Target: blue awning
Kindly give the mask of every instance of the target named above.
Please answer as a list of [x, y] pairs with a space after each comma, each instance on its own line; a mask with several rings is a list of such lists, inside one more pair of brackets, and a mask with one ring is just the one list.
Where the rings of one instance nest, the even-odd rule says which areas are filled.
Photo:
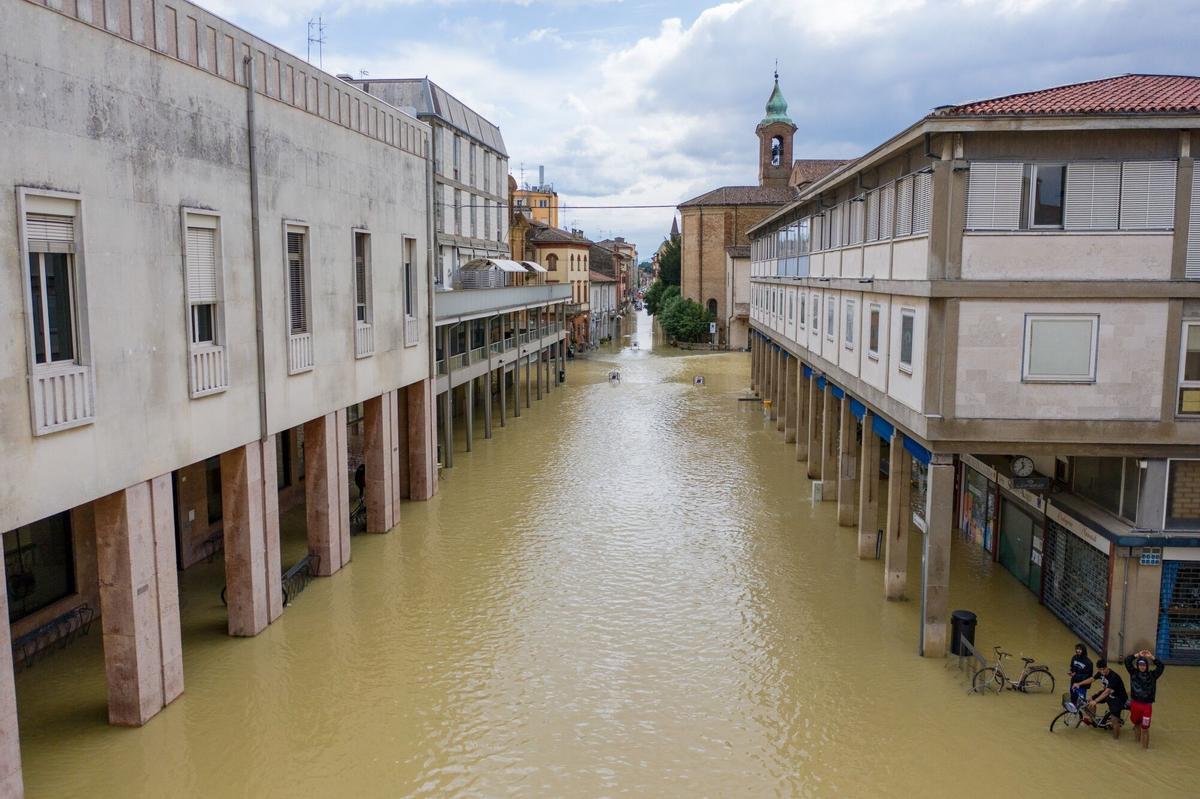
[[831, 390], [832, 395], [839, 400], [844, 398], [845, 394], [844, 389], [834, 384], [830, 384]]
[[826, 385], [826, 381], [824, 375], [820, 375], [817, 380], [817, 388], [823, 391]]
[[807, 365], [803, 365], [803, 374], [805, 378], [811, 378], [813, 374], [813, 371], [811, 367]]
[[851, 412], [857, 419], [862, 420], [865, 418], [866, 408], [862, 403], [852, 397], [850, 405]]
[[890, 441], [893, 436], [895, 431], [893, 426], [887, 421], [879, 415], [873, 415], [872, 422], [872, 428], [877, 434], [886, 440]]
[[921, 445], [906, 435], [903, 443], [905, 449], [919, 462], [925, 465], [929, 465], [931, 458], [931, 453]]

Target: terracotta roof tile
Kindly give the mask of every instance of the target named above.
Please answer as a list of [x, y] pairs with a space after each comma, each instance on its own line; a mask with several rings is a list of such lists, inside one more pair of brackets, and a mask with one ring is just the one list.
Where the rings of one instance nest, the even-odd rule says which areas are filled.
[[799, 187], [819, 180], [849, 162], [848, 160], [818, 159], [796, 159], [793, 164], [789, 179], [789, 185]]
[[798, 194], [792, 187], [781, 186], [727, 186], [715, 189], [681, 203], [678, 207], [701, 206], [764, 205], [779, 205], [792, 201]]
[[1200, 77], [1164, 75], [1129, 74], [1121, 76], [1051, 88], [940, 108], [933, 112], [933, 117], [970, 116], [1015, 116], [1106, 114], [1200, 114]]
[[589, 270], [589, 282], [616, 282], [615, 278], [592, 270]]

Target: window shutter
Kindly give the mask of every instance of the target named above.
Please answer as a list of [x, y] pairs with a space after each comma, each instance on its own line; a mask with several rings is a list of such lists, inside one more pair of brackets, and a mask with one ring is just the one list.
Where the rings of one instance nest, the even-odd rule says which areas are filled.
[[1071, 163], [1067, 164], [1064, 228], [1070, 230], [1116, 230], [1118, 225], [1118, 213], [1120, 201], [1121, 164], [1113, 162]]
[[900, 237], [907, 236], [912, 233], [912, 223], [913, 177], [909, 175], [897, 181], [897, 210], [895, 236]]
[[1139, 161], [1122, 163], [1120, 211], [1120, 229], [1169, 229], [1173, 227], [1176, 172], [1176, 164], [1172, 161]]
[[1200, 279], [1200, 180], [1193, 179], [1189, 220], [1189, 228], [1186, 254], [1185, 277], [1189, 279]]
[[931, 206], [932, 174], [928, 173], [919, 173], [915, 176], [913, 210], [913, 233], [924, 233], [929, 231], [930, 224]]
[[975, 162], [970, 165], [968, 192], [967, 229], [982, 230], [1017, 230], [1020, 223], [1020, 211], [1024, 165], [1020, 163], [1002, 162]]
[[300, 334], [308, 332], [307, 317], [307, 307], [305, 291], [304, 234], [290, 231], [287, 234], [288, 280], [289, 293], [290, 329], [291, 334]]
[[889, 239], [893, 236], [895, 207], [895, 183], [889, 183], [880, 190], [879, 229], [879, 240]]
[[851, 203], [850, 244], [861, 244], [863, 241], [864, 218], [866, 202], [864, 197], [864, 201], [856, 202]]
[[187, 293], [188, 301], [193, 304], [209, 304], [217, 302], [217, 274], [215, 238], [215, 230], [206, 228], [187, 227], [187, 275]]
[[880, 190], [877, 189], [868, 193], [866, 200], [866, 206], [865, 241], [872, 242], [878, 240], [879, 236], [879, 207], [881, 194]]
[[74, 251], [75, 232], [74, 227], [74, 217], [68, 216], [30, 213], [26, 215], [26, 235], [29, 252], [52, 252], [69, 253]]

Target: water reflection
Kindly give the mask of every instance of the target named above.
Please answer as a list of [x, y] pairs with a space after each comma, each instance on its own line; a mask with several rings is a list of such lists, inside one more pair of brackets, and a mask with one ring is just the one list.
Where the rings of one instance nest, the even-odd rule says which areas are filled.
[[[885, 603], [880, 563], [855, 559], [855, 533], [835, 525], [833, 503], [812, 506], [802, 466], [754, 404], [736, 401], [747, 390], [747, 354], [685, 354], [664, 347], [644, 315], [621, 341], [576, 359], [566, 384], [455, 461], [434, 501], [404, 505], [401, 526], [388, 536], [355, 537], [352, 563], [340, 576], [315, 582], [262, 636], [245, 641], [223, 636], [219, 563], [183, 575], [186, 695], [141, 731], [105, 726], [103, 664], [96, 634], [17, 678], [29, 796], [496, 796], [633, 796], [980, 795], [1066, 794], [1091, 789], [1078, 778], [1085, 766], [1103, 791], [1182, 796], [1193, 791], [1198, 731], [1195, 670], [1169, 669], [1160, 688], [1151, 752], [1094, 734], [1049, 735], [1056, 697], [966, 697], [963, 681], [949, 664], [915, 657], [918, 602]], [[1020, 585], [970, 547], [955, 545], [952, 602], [979, 612], [981, 645], [998, 644], [1045, 659], [1060, 673], [1074, 640]], [[916, 590], [920, 546], [913, 545], [909, 584]], [[613, 367], [622, 373], [617, 387], [606, 378]]]

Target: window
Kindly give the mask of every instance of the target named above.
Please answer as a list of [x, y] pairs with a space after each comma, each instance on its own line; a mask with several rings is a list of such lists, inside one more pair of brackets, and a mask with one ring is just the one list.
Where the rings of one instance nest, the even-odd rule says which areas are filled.
[[404, 271], [404, 307], [406, 318], [415, 319], [417, 315], [417, 304], [416, 300], [417, 290], [417, 276], [414, 264], [415, 249], [416, 243], [415, 239], [405, 237], [403, 241]]
[[491, 175], [492, 177], [491, 154], [484, 150], [483, 159], [483, 187], [484, 191], [491, 191]]
[[453, 233], [456, 235], [462, 235], [463, 231], [462, 214], [462, 205], [461, 190], [454, 188], [454, 224]]
[[1167, 496], [1164, 523], [1164, 529], [1200, 529], [1200, 460], [1169, 460], [1168, 467]]
[[799, 326], [803, 329], [806, 325], [806, 295], [800, 294], [798, 299], [799, 305]]
[[548, 208], [548, 200], [544, 199], [538, 199], [538, 208]]
[[879, 239], [884, 240], [892, 238], [894, 225], [895, 201], [895, 183], [889, 183], [880, 190], [879, 215]]
[[3, 544], [7, 581], [9, 623], [23, 618], [76, 592], [72, 531], [69, 510], [3, 533]]
[[899, 368], [903, 371], [911, 374], [913, 370], [913, 359], [915, 324], [915, 309], [902, 308], [900, 318], [900, 337]]
[[878, 360], [880, 341], [881, 306], [873, 302], [869, 307], [868, 348], [867, 356]]
[[1118, 228], [1121, 164], [1117, 162], [1074, 162], [1066, 166], [1065, 208], [1063, 228], [1073, 230], [1113, 230]]
[[549, 254], [546, 259], [546, 264], [548, 271], [557, 271], [558, 256], [554, 254]]
[[1200, 322], [1185, 322], [1183, 326], [1179, 375], [1178, 413], [1185, 415], [1200, 414]]
[[453, 176], [456, 181], [460, 178], [461, 148], [461, 138], [454, 134], [453, 141]]
[[355, 292], [355, 321], [359, 324], [371, 324], [370, 291], [370, 234], [363, 231], [354, 231], [353, 237], [354, 278]]
[[26, 232], [28, 256], [32, 338], [35, 365], [46, 366], [59, 363], [75, 363], [77, 358], [76, 326], [77, 302], [75, 291], [75, 215], [26, 214]]
[[188, 327], [190, 392], [193, 398], [215, 393], [228, 387], [227, 366], [225, 357], [222, 294], [223, 282], [219, 218], [216, 214], [195, 212], [183, 209], [184, 238], [185, 300]]
[[820, 296], [814, 293], [812, 296], [812, 335], [816, 336], [819, 335], [820, 319]]
[[845, 348], [848, 350], [853, 350], [855, 341], [855, 301], [848, 298], [845, 302], [845, 325], [844, 334]]
[[1176, 164], [1172, 161], [1153, 162], [1126, 162], [1122, 164], [1120, 214], [1120, 229], [1172, 229], [1174, 225], [1174, 207], [1176, 176]]
[[879, 225], [878, 223], [880, 191], [875, 190], [868, 193], [866, 197], [865, 224], [865, 240], [870, 243], [879, 239]]
[[1029, 214], [1030, 228], [1062, 228], [1063, 222], [1065, 177], [1066, 167], [1062, 164], [1032, 164], [1030, 168]]
[[470, 185], [475, 186], [477, 178], [476, 175], [476, 147], [474, 143], [469, 143], [469, 179]]
[[902, 177], [896, 184], [896, 218], [894, 234], [897, 238], [913, 234], [913, 215], [912, 211], [913, 191], [913, 175]]
[[476, 197], [471, 194], [467, 194], [467, 209], [470, 222], [469, 227], [469, 231], [472, 238], [477, 237], [477, 223], [478, 211]]
[[912, 234], [929, 233], [931, 210], [932, 172], [918, 172], [914, 178], [912, 220]]
[[826, 299], [826, 338], [830, 341], [834, 341], [836, 334], [836, 321], [837, 297], [831, 297]]
[[307, 255], [307, 231], [303, 228], [288, 226], [286, 235], [287, 253], [289, 328], [289, 335], [301, 335], [309, 333]]
[[1027, 314], [1025, 318], [1025, 339], [1022, 378], [1027, 381], [1070, 382], [1095, 382], [1098, 315], [1049, 315]]
[[482, 210], [484, 222], [484, 230], [483, 237], [490, 240], [492, 236], [492, 228], [491, 219], [492, 221], [491, 209], [492, 205], [490, 200], [484, 200]]

